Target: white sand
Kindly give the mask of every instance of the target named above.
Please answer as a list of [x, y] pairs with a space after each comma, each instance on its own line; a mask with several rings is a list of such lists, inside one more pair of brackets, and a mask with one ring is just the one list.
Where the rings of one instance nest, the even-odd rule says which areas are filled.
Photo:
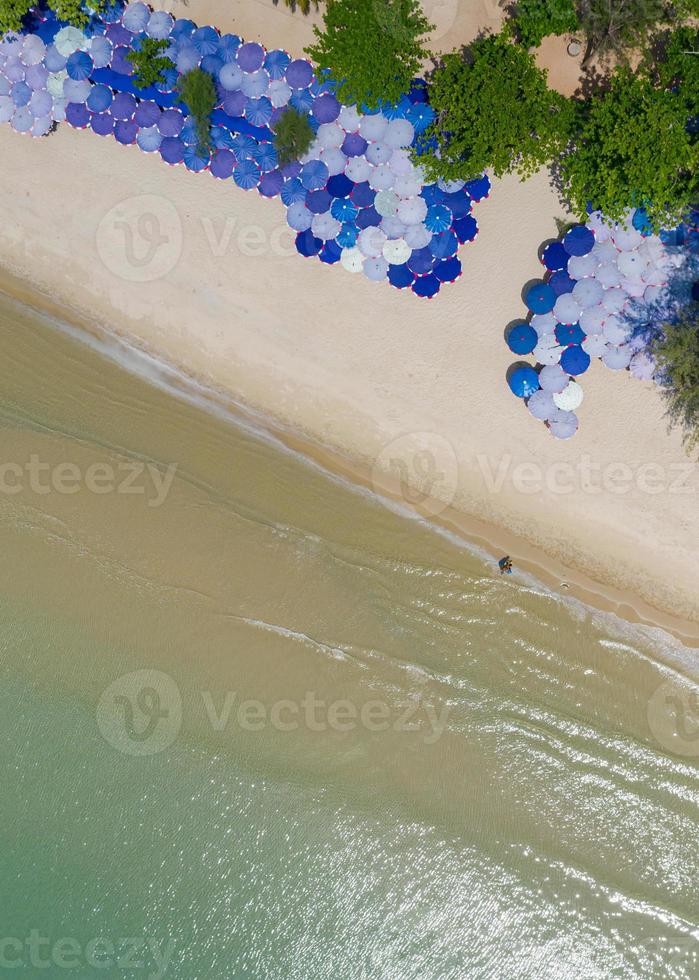
[[[584, 597], [628, 616], [661, 623], [687, 637], [699, 635], [697, 499], [699, 476], [683, 452], [679, 435], [667, 433], [662, 400], [655, 387], [594, 364], [582, 380], [585, 392], [579, 433], [566, 443], [554, 440], [507, 388], [504, 375], [512, 359], [502, 337], [507, 323], [525, 313], [520, 296], [524, 283], [541, 273], [536, 251], [542, 241], [557, 234], [553, 217], [564, 215], [545, 173], [523, 185], [514, 178], [496, 182], [491, 198], [475, 208], [481, 231], [475, 243], [460, 250], [465, 275], [429, 302], [296, 255], [280, 204], [211, 177], [166, 167], [160, 159], [63, 125], [51, 138], [33, 141], [1, 126], [0, 141], [3, 169], [0, 263], [58, 303], [116, 331], [344, 459], [381, 486], [396, 457], [404, 461], [407, 478], [421, 484], [422, 465], [438, 470], [423, 507], [451, 521], [464, 514], [466, 532], [511, 553], [520, 565], [537, 569], [552, 585], [564, 578]], [[225, 18], [213, 3], [191, 4], [175, 12], [300, 53], [311, 32], [307, 21], [261, 0], [250, 0]], [[123, 202], [126, 219], [138, 210], [156, 215], [169, 241], [156, 251], [163, 275], [149, 282], [129, 281], [141, 273], [125, 260], [125, 234], [109, 210]], [[588, 491], [580, 489], [580, 467], [591, 466]], [[451, 25], [449, 46], [458, 42]], [[146, 203], [131, 199], [154, 194]]]

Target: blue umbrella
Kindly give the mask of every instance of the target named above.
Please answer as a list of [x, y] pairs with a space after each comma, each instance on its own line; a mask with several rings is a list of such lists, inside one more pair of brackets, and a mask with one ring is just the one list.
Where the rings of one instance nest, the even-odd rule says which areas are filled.
[[114, 124], [114, 120], [110, 113], [106, 112], [102, 113], [95, 113], [90, 116], [90, 125], [94, 132], [102, 136], [113, 134]]
[[424, 223], [428, 230], [434, 233], [442, 232], [450, 228], [453, 218], [451, 210], [446, 206], [442, 204], [436, 204], [429, 207], [428, 208]]
[[134, 143], [138, 132], [138, 126], [131, 120], [122, 120], [117, 121], [114, 128], [115, 139], [120, 143], [124, 145], [130, 145]]
[[252, 158], [264, 173], [275, 170], [278, 165], [278, 160], [275, 148], [272, 143], [263, 142], [251, 151]]
[[331, 205], [330, 210], [333, 217], [342, 222], [354, 221], [359, 210], [356, 205], [351, 202], [348, 197], [342, 198], [335, 198]]
[[522, 323], [514, 326], [507, 336], [507, 343], [509, 348], [514, 354], [523, 355], [531, 353], [538, 343], [538, 336], [533, 327], [526, 323]]
[[341, 147], [343, 153], [349, 157], [360, 156], [364, 154], [368, 146], [367, 141], [358, 133], [348, 133], [345, 137]]
[[559, 323], [555, 329], [555, 335], [559, 345], [563, 346], [574, 345], [580, 345], [584, 340], [586, 335], [578, 323], [570, 325]]
[[271, 118], [273, 110], [272, 103], [266, 96], [254, 99], [246, 99], [244, 114], [247, 120], [253, 125], [263, 127], [267, 125]]
[[287, 207], [293, 203], [301, 201], [305, 203], [306, 191], [297, 176], [286, 180], [281, 190], [280, 195], [283, 202]]
[[296, 247], [299, 253], [306, 257], [317, 255], [323, 246], [322, 240], [314, 236], [309, 228], [308, 230], [298, 233], [296, 240]]
[[399, 289], [410, 287], [415, 281], [415, 276], [405, 263], [397, 265], [389, 265], [388, 274], [389, 283]]
[[212, 175], [220, 179], [228, 179], [232, 174], [233, 168], [236, 162], [236, 158], [233, 152], [226, 148], [220, 150], [213, 156], [210, 168]]
[[595, 237], [593, 232], [584, 225], [576, 225], [567, 232], [563, 240], [563, 246], [567, 253], [572, 256], [581, 256], [590, 252], [595, 242]]
[[204, 26], [195, 30], [191, 37], [191, 41], [201, 56], [217, 54], [219, 42], [219, 36], [217, 31], [211, 26]]
[[423, 132], [431, 125], [435, 118], [435, 112], [429, 104], [425, 103], [419, 103], [412, 106], [407, 116], [408, 119], [412, 124], [416, 133], [418, 134]]
[[461, 243], [474, 240], [478, 232], [478, 226], [475, 218], [470, 214], [454, 222], [453, 229]]
[[20, 107], [27, 105], [32, 97], [32, 90], [26, 82], [22, 81], [16, 81], [12, 87], [12, 100], [15, 106]]
[[479, 178], [467, 182], [466, 189], [473, 200], [478, 202], [489, 195], [491, 188], [491, 183], [489, 178], [485, 174]]
[[381, 111], [385, 118], [390, 120], [400, 118], [408, 118], [410, 112], [413, 106], [409, 98], [404, 94], [397, 103], [381, 102]]
[[342, 249], [335, 240], [328, 240], [325, 243], [319, 255], [321, 261], [328, 264], [333, 264], [339, 261], [342, 253]]
[[198, 138], [195, 121], [192, 117], [186, 119], [181, 131], [180, 137], [185, 144], [192, 145], [196, 144], [198, 142]]
[[136, 141], [139, 148], [145, 152], [155, 152], [160, 148], [162, 141], [162, 137], [157, 128], [154, 126], [142, 128], [137, 134]]
[[339, 245], [343, 248], [350, 248], [355, 245], [358, 235], [358, 230], [355, 224], [349, 223], [344, 223], [336, 239]]
[[542, 260], [547, 269], [551, 271], [566, 270], [568, 260], [570, 256], [561, 242], [556, 241], [547, 245], [542, 254]]
[[255, 42], [248, 42], [241, 45], [238, 49], [236, 55], [237, 62], [244, 71], [249, 73], [253, 73], [261, 68], [265, 57], [265, 52], [263, 47], [259, 44]]
[[306, 199], [306, 207], [314, 214], [321, 214], [329, 210], [333, 199], [330, 196], [325, 189], [320, 189], [307, 192]]
[[93, 68], [93, 61], [87, 52], [79, 50], [71, 54], [67, 60], [66, 69], [69, 77], [75, 80], [82, 80], [87, 78], [91, 75]]
[[421, 275], [426, 273], [431, 272], [438, 260], [435, 257], [429, 248], [425, 248], [413, 250], [411, 255], [407, 262], [408, 267], [417, 275]]
[[434, 205], [444, 204], [447, 194], [435, 183], [423, 185], [420, 195], [424, 199], [428, 206], [428, 208]]
[[345, 174], [338, 174], [330, 177], [327, 182], [327, 189], [331, 196], [337, 198], [344, 198], [349, 196], [355, 185]]
[[302, 89], [294, 92], [289, 101], [291, 106], [301, 113], [309, 113], [313, 107], [314, 100], [312, 95], [308, 89]]
[[560, 365], [567, 374], [572, 375], [579, 375], [585, 372], [588, 368], [592, 359], [581, 346], [573, 345], [566, 348], [563, 352], [560, 359]]
[[426, 275], [420, 276], [416, 279], [412, 286], [412, 291], [418, 296], [430, 299], [439, 291], [441, 285], [440, 280], [432, 273]]
[[532, 312], [541, 314], [550, 312], [554, 307], [557, 297], [555, 292], [551, 286], [542, 282], [532, 285], [528, 290], [524, 299], [526, 305]]
[[248, 150], [257, 146], [257, 141], [249, 135], [240, 133], [233, 137], [230, 148], [234, 150], [238, 154], [242, 151]]
[[442, 203], [446, 205], [452, 213], [454, 220], [458, 220], [471, 214], [472, 203], [471, 199], [467, 192], [463, 189], [457, 192], [446, 194]]
[[195, 172], [200, 172], [204, 170], [209, 166], [210, 160], [210, 155], [207, 151], [201, 153], [197, 145], [185, 145], [183, 156], [183, 160], [188, 170]]
[[453, 257], [438, 262], [434, 269], [434, 273], [441, 282], [452, 282], [461, 275], [462, 269], [460, 259]]
[[233, 178], [236, 184], [240, 187], [247, 190], [257, 186], [261, 177], [261, 173], [259, 168], [253, 160], [243, 160], [236, 164], [233, 173]]
[[218, 78], [218, 74], [224, 63], [222, 59], [217, 55], [206, 55], [201, 60], [200, 66], [202, 70], [212, 75], [214, 78]]
[[310, 191], [322, 188], [326, 185], [329, 175], [328, 167], [320, 160], [311, 160], [303, 166], [300, 175], [301, 182], [306, 189]]
[[236, 58], [236, 53], [242, 42], [238, 36], [230, 34], [224, 34], [219, 39], [217, 53], [224, 63], [232, 63]]
[[284, 182], [284, 178], [279, 170], [273, 169], [268, 172], [264, 173], [259, 185], [258, 190], [261, 195], [267, 197], [273, 197], [279, 194]]
[[230, 130], [223, 126], [213, 126], [211, 129], [211, 140], [216, 149], [234, 149], [233, 135]]
[[540, 387], [537, 373], [535, 369], [528, 365], [523, 365], [518, 367], [508, 375], [508, 384], [511, 390], [517, 397], [524, 398], [528, 398]]
[[355, 220], [359, 228], [363, 229], [367, 227], [381, 225], [382, 217], [373, 206], [370, 206], [360, 209]]
[[90, 114], [85, 104], [79, 103], [67, 103], [65, 110], [65, 118], [69, 125], [78, 128], [84, 128], [88, 123], [90, 118]]
[[576, 280], [572, 279], [565, 270], [559, 270], [552, 275], [548, 281], [550, 286], [552, 287], [557, 296], [572, 292], [576, 284]]
[[272, 80], [278, 80], [284, 78], [288, 66], [291, 60], [289, 55], [284, 50], [272, 50], [267, 53], [264, 62], [264, 67]]
[[184, 145], [182, 141], [179, 137], [164, 137], [161, 143], [160, 150], [160, 155], [165, 162], [171, 165], [175, 165], [182, 162], [184, 153]]
[[171, 32], [171, 37], [175, 39], [190, 37], [196, 28], [195, 23], [189, 19], [180, 18], [176, 20]]
[[454, 256], [458, 248], [458, 239], [454, 232], [448, 230], [433, 235], [428, 247], [437, 258], [444, 259]]
[[353, 202], [361, 208], [368, 207], [372, 205], [375, 199], [376, 193], [366, 181], [355, 185], [351, 193], [351, 198]]
[[293, 88], [299, 90], [306, 88], [311, 83], [313, 76], [313, 70], [309, 62], [304, 59], [298, 59], [290, 63], [286, 71], [286, 79], [289, 85]]

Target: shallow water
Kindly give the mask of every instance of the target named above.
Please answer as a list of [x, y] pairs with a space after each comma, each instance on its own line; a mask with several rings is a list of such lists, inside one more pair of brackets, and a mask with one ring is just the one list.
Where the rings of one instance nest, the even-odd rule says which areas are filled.
[[151, 976], [287, 980], [695, 977], [699, 975], [698, 699], [684, 678], [694, 657], [661, 633], [631, 627], [549, 594], [532, 583], [498, 576], [480, 557], [333, 478], [266, 439], [153, 387], [7, 300], [0, 305], [0, 422], [3, 450], [0, 474], [0, 729], [3, 743], [0, 807], [0, 965], [27, 976]]

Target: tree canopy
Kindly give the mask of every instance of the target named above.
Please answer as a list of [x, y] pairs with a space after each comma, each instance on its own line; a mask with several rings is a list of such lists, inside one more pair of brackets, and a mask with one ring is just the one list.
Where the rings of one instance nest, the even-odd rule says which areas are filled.
[[215, 86], [212, 76], [201, 68], [195, 68], [178, 78], [178, 91], [194, 120], [200, 150], [208, 149], [210, 145], [210, 115], [217, 102], [217, 95]]
[[430, 79], [430, 102], [437, 116], [423, 139], [424, 154], [419, 158], [431, 179], [470, 179], [491, 167], [497, 177], [514, 171], [524, 179], [561, 152], [567, 144], [574, 115], [573, 103], [548, 88], [546, 72], [538, 68], [531, 54], [502, 34], [477, 39], [467, 52], [446, 54]]
[[519, 41], [527, 47], [539, 46], [544, 37], [569, 33], [577, 29], [578, 23], [574, 0], [517, 0], [514, 12], [514, 28]]
[[699, 447], [699, 321], [696, 308], [690, 308], [677, 323], [666, 325], [655, 346], [655, 353], [661, 378], [665, 386], [668, 404], [668, 412], [671, 424], [679, 426], [683, 431], [685, 444], [690, 450]]
[[306, 153], [314, 139], [314, 132], [309, 121], [307, 114], [299, 112], [290, 106], [281, 115], [274, 129], [275, 135], [275, 147], [279, 164], [283, 166], [298, 159]]
[[345, 104], [357, 103], [376, 108], [381, 100], [395, 102], [407, 91], [427, 56], [423, 38], [433, 28], [423, 14], [418, 0], [327, 0], [322, 28], [314, 27], [316, 42], [305, 50], [318, 67], [328, 70], [339, 85], [336, 95]]
[[[19, 32], [22, 28], [24, 18], [31, 8], [35, 6], [35, 0], [0, 0], [0, 37], [9, 31]], [[54, 10], [60, 19], [76, 26], [81, 27], [88, 23], [89, 17], [82, 0], [48, 0], [48, 6]], [[106, 4], [106, 0], [94, 0], [89, 6], [96, 12], [102, 11]]]
[[172, 67], [173, 62], [162, 54], [168, 47], [168, 41], [146, 37], [140, 43], [140, 47], [127, 53], [126, 58], [134, 66], [134, 81], [139, 88], [144, 88], [156, 84], [162, 80], [165, 69]]

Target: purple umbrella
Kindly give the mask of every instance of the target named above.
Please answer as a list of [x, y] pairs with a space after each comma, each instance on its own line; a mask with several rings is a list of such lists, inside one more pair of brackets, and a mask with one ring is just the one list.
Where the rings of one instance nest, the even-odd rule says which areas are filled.
[[298, 59], [291, 62], [286, 71], [286, 80], [293, 89], [304, 89], [309, 85], [313, 77], [313, 71], [309, 62], [303, 59]]
[[65, 111], [65, 117], [67, 122], [72, 126], [76, 128], [83, 128], [87, 126], [90, 116], [89, 111], [84, 103], [67, 103]]
[[46, 89], [38, 90], [33, 93], [28, 106], [32, 114], [36, 118], [43, 118], [51, 115], [53, 104], [53, 99], [51, 95]]
[[[61, 54], [55, 47], [56, 46], [52, 44], [48, 46], [44, 60], [44, 64], [49, 72], [57, 72], [65, 68], [67, 61], [66, 57]], [[111, 44], [110, 46], [110, 55], [111, 53]]]
[[[128, 47], [133, 40], [134, 34], [131, 30], [120, 24], [114, 23], [107, 26], [105, 33], [113, 45], [124, 46]], [[149, 16], [149, 11], [146, 15]]]
[[120, 143], [124, 145], [129, 145], [134, 143], [138, 132], [138, 127], [133, 120], [129, 120], [119, 119], [115, 124], [114, 131], [115, 139]]
[[373, 205], [360, 209], [355, 220], [356, 225], [361, 229], [373, 226], [379, 226], [382, 222], [382, 217]]
[[309, 191], [306, 196], [306, 207], [314, 214], [319, 214], [329, 210], [332, 202], [330, 194], [324, 189]]
[[113, 134], [114, 126], [114, 119], [108, 111], [101, 113], [93, 113], [90, 118], [90, 126], [95, 133], [101, 136]]
[[248, 100], [241, 90], [227, 92], [224, 96], [223, 105], [224, 112], [231, 116], [236, 117], [242, 116], [244, 112], [245, 106]]
[[184, 122], [184, 117], [181, 111], [173, 108], [170, 108], [163, 111], [158, 120], [157, 124], [161, 134], [165, 137], [173, 137], [178, 136], [182, 129]]
[[351, 157], [362, 156], [365, 152], [368, 146], [367, 141], [358, 133], [351, 133], [346, 135], [341, 146], [342, 151], [346, 156]]
[[341, 107], [337, 99], [332, 94], [323, 94], [314, 101], [313, 114], [319, 123], [328, 123], [334, 121], [339, 115]]
[[284, 178], [279, 170], [273, 170], [264, 174], [260, 183], [258, 190], [261, 195], [267, 197], [273, 197], [279, 195], [284, 183]]
[[142, 151], [147, 152], [154, 152], [159, 149], [163, 138], [156, 126], [152, 126], [142, 128], [137, 132], [136, 140], [137, 144]]
[[238, 65], [246, 72], [251, 73], [260, 69], [265, 59], [265, 50], [260, 44], [253, 42], [249, 42], [240, 46], [237, 51], [236, 58]]
[[128, 53], [132, 49], [122, 46], [115, 48], [112, 55], [111, 66], [112, 70], [119, 74], [129, 76], [133, 74], [133, 67], [127, 57]]
[[137, 107], [137, 103], [135, 97], [129, 93], [125, 92], [118, 92], [115, 96], [111, 108], [111, 112], [114, 118], [118, 120], [131, 120]]
[[260, 169], [254, 161], [250, 160], [242, 160], [235, 165], [233, 173], [233, 178], [236, 184], [243, 189], [248, 190], [258, 185], [261, 177]]
[[113, 101], [113, 93], [109, 86], [101, 84], [95, 84], [87, 100], [87, 105], [90, 110], [95, 113], [101, 113], [110, 107]]
[[160, 148], [160, 155], [165, 162], [171, 165], [175, 165], [182, 162], [184, 154], [184, 144], [179, 137], [167, 137], [162, 140]]
[[230, 149], [221, 149], [216, 152], [211, 161], [210, 170], [213, 175], [220, 179], [227, 179], [232, 175], [233, 169], [236, 162], [236, 156]]
[[157, 103], [149, 100], [145, 100], [140, 102], [135, 111], [134, 120], [140, 127], [151, 127], [157, 125], [160, 119], [161, 111]]

